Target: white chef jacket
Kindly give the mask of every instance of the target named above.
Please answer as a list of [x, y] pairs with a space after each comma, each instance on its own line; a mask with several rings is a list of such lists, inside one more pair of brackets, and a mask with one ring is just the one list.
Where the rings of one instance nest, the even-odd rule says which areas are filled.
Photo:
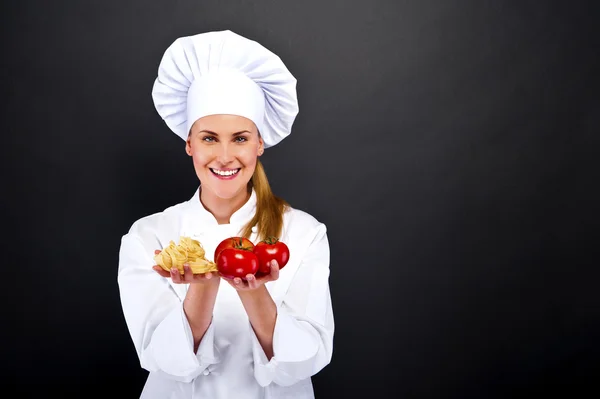
[[[277, 307], [277, 315], [273, 339], [274, 356], [268, 360], [253, 330], [236, 290], [224, 281], [220, 283], [211, 323], [194, 354], [191, 328], [183, 311], [183, 304], [188, 284], [176, 284], [152, 270], [154, 251], [168, 246], [171, 239], [177, 244], [181, 235], [199, 240], [206, 251], [206, 257], [212, 261], [215, 248], [225, 238], [239, 235], [242, 228], [255, 214], [257, 194], [253, 191], [248, 201], [231, 216], [229, 224], [219, 225], [213, 215], [204, 208], [199, 200], [199, 187], [191, 199], [135, 221], [121, 241], [117, 278], [124, 317], [141, 365], [149, 374], [140, 398], [145, 399], [189, 398], [234, 399], [278, 398], [314, 398], [311, 377], [330, 363], [333, 349], [334, 321], [329, 286], [329, 246], [325, 225], [307, 213], [293, 208], [285, 213], [281, 240], [288, 245], [290, 252], [288, 264], [280, 272], [278, 280], [265, 283]], [[256, 227], [250, 241], [257, 242]]]

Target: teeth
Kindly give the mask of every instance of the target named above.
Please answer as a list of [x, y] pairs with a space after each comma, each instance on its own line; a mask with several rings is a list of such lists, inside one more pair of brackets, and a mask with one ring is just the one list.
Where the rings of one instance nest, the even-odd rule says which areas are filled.
[[236, 174], [239, 170], [239, 169], [228, 171], [222, 171], [215, 169], [211, 169], [214, 173], [223, 176], [230, 176]]

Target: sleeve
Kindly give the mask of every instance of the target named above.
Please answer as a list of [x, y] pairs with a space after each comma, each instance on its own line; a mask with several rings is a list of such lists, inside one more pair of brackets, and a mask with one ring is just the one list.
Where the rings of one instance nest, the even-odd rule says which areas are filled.
[[273, 348], [274, 356], [268, 360], [251, 326], [250, 326], [253, 342], [252, 347], [254, 362], [254, 375], [261, 387], [273, 383], [283, 386], [289, 386], [314, 375], [331, 362], [333, 348], [334, 322], [331, 298], [328, 280], [330, 272], [329, 265], [330, 251], [325, 226], [321, 224], [314, 239], [302, 260], [290, 286], [281, 303], [277, 305], [277, 315], [273, 339]]
[[178, 381], [187, 382], [191, 381], [209, 366], [219, 361], [214, 344], [214, 327], [212, 322], [202, 340], [196, 353], [193, 350], [193, 338], [191, 328], [183, 309], [183, 303], [168, 281], [152, 270], [153, 260], [150, 254], [154, 254], [154, 249], [146, 248], [138, 236], [130, 233], [122, 237], [119, 255], [118, 284], [124, 317], [142, 367], [148, 371], [158, 373]]

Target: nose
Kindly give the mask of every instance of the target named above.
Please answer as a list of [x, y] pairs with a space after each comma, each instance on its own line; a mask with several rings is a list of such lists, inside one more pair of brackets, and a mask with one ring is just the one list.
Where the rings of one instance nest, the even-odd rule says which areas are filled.
[[220, 143], [219, 147], [218, 145], [218, 150], [216, 155], [217, 161], [223, 165], [226, 165], [232, 162], [235, 158], [233, 149], [227, 144], [229, 143]]

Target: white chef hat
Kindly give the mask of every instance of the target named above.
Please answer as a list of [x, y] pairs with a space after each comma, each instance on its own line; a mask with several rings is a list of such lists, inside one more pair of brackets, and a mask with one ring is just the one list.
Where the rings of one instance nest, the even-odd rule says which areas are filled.
[[214, 114], [232, 114], [246, 117], [255, 123], [267, 148], [278, 143], [290, 134], [293, 123], [299, 111], [296, 90], [296, 80], [278, 56], [258, 43], [227, 30], [203, 33], [179, 38], [168, 47], [159, 65], [158, 74], [153, 86], [152, 95], [156, 109], [169, 128], [185, 141], [187, 138], [192, 124], [201, 117]]

